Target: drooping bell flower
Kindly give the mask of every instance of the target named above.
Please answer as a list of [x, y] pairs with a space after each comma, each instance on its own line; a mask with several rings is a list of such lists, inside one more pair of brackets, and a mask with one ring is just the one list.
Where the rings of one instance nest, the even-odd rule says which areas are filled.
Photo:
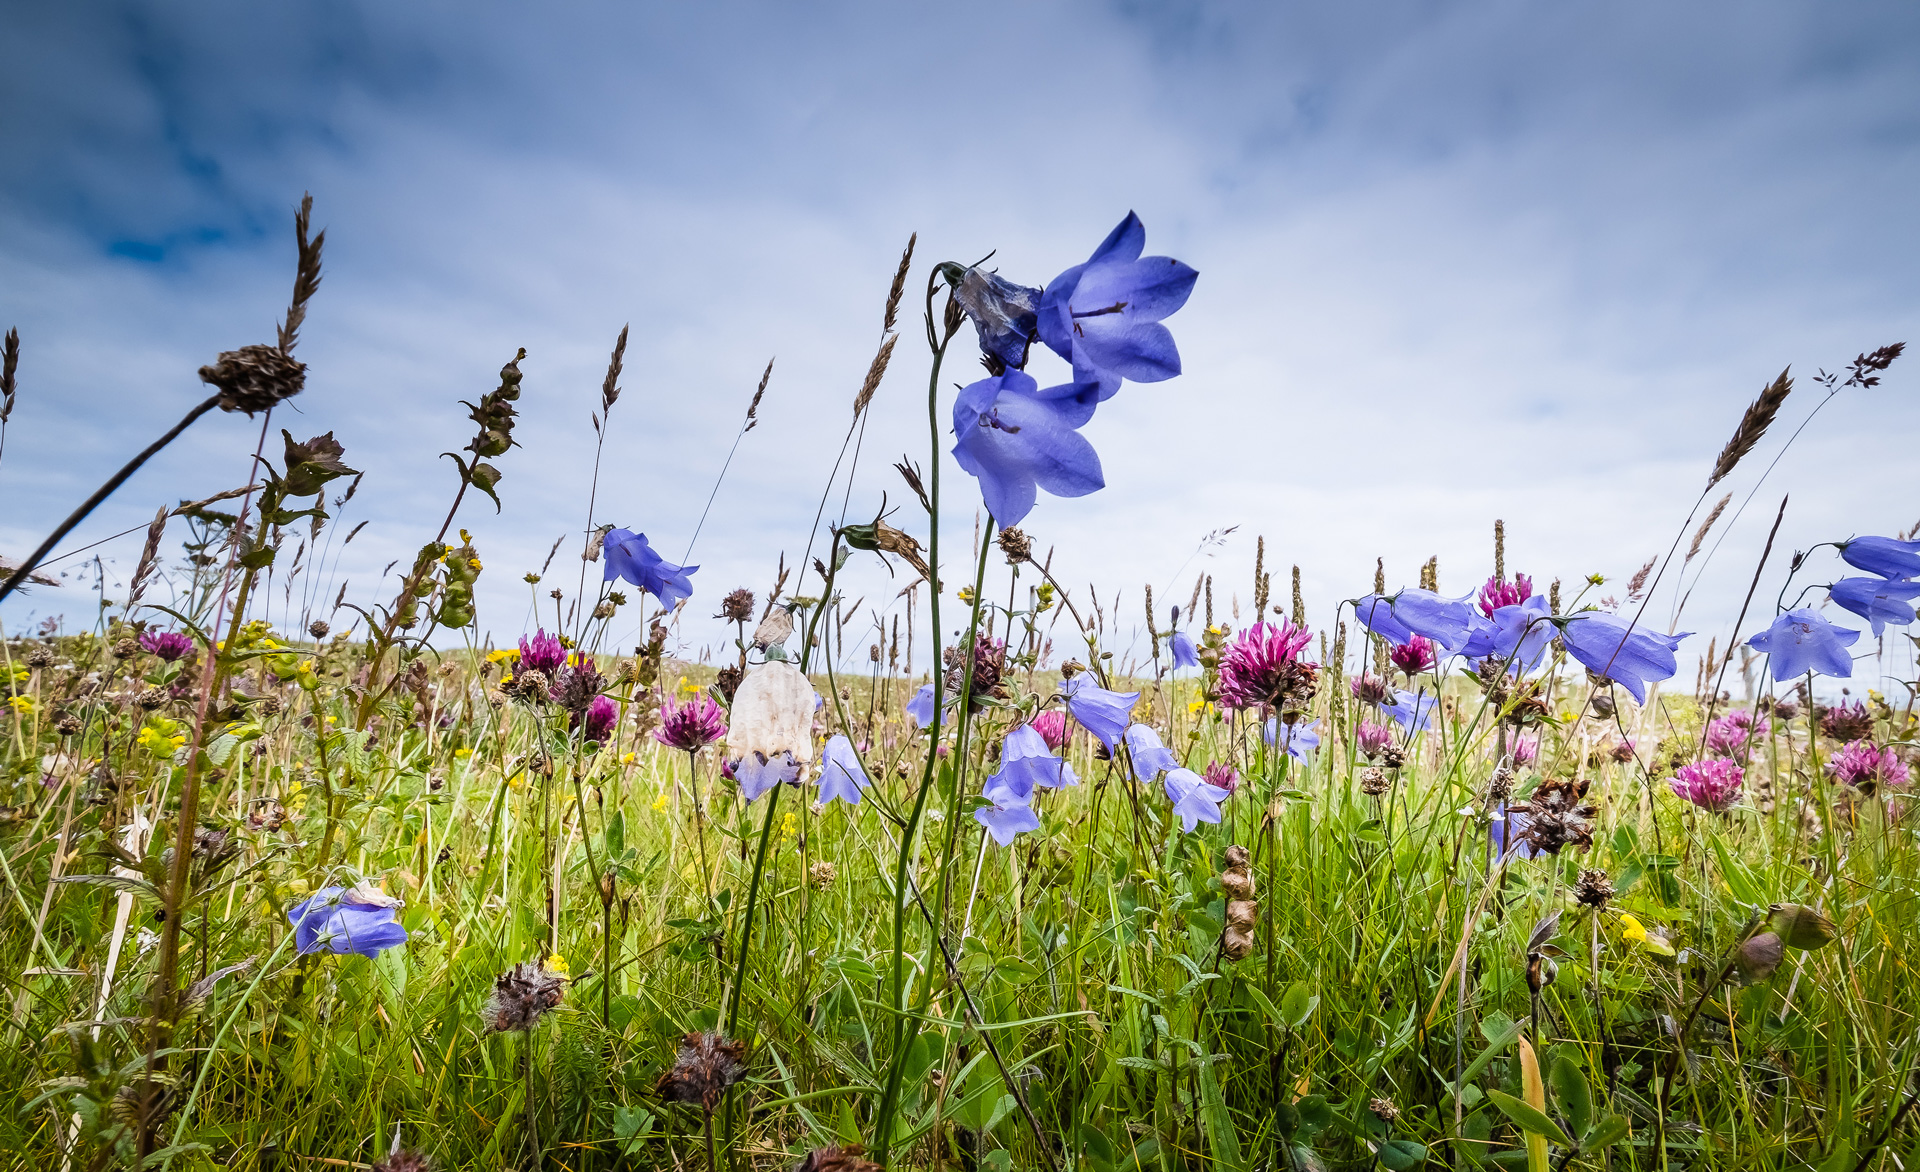
[[698, 693], [678, 705], [669, 698], [662, 706], [659, 726], [653, 733], [655, 740], [670, 748], [689, 753], [695, 752], [727, 735], [724, 709], [704, 693]]
[[1723, 759], [1710, 759], [1680, 767], [1670, 781], [1670, 787], [1677, 796], [1700, 807], [1717, 813], [1726, 811], [1739, 799], [1745, 771], [1735, 762]]
[[1430, 731], [1432, 714], [1438, 702], [1438, 696], [1427, 694], [1418, 694], [1404, 690], [1396, 690], [1394, 704], [1382, 705], [1381, 711], [1391, 717], [1410, 733]]
[[1116, 392], [1123, 378], [1138, 382], [1162, 381], [1180, 374], [1181, 364], [1173, 336], [1160, 322], [1185, 305], [1197, 276], [1195, 269], [1163, 255], [1142, 257], [1146, 229], [1136, 214], [1130, 212], [1084, 263], [1070, 268], [1050, 282], [1040, 300], [1037, 324], [1041, 341], [1073, 365], [1075, 381], [1097, 382], [1102, 401]]
[[1184, 630], [1174, 630], [1170, 637], [1169, 644], [1172, 662], [1172, 670], [1191, 667], [1198, 667], [1200, 663], [1195, 645], [1190, 636]]
[[[905, 710], [919, 728], [927, 728], [932, 723], [934, 716], [935, 685], [930, 682], [921, 686], [905, 706]], [[946, 724], [950, 718], [950, 713], [943, 713], [941, 715], [941, 725]]]
[[1286, 713], [1304, 710], [1317, 688], [1318, 665], [1299, 659], [1311, 640], [1310, 631], [1282, 618], [1278, 623], [1258, 622], [1243, 630], [1222, 652], [1219, 667], [1219, 699], [1223, 708], [1242, 709], [1267, 705]]
[[1449, 599], [1427, 589], [1405, 588], [1394, 595], [1369, 594], [1353, 601], [1356, 618], [1368, 630], [1396, 646], [1403, 645], [1417, 635], [1430, 639], [1448, 655], [1462, 649], [1482, 621], [1467, 597]]
[[1133, 766], [1135, 778], [1143, 783], [1152, 781], [1160, 772], [1180, 768], [1180, 760], [1163, 743], [1155, 730], [1144, 724], [1136, 723], [1129, 726], [1124, 736]]
[[974, 816], [1000, 846], [1008, 846], [1019, 834], [1039, 829], [1040, 823], [1037, 814], [1027, 805], [1010, 799], [1004, 803], [976, 808]]
[[946, 264], [940, 268], [955, 297], [975, 325], [982, 353], [991, 356], [1005, 367], [1018, 370], [1026, 366], [1030, 345], [1037, 335], [1036, 313], [1043, 290], [1020, 285], [976, 266], [963, 269], [959, 265]]
[[699, 566], [680, 566], [665, 562], [651, 547], [645, 535], [625, 529], [613, 529], [606, 534], [602, 546], [605, 556], [604, 581], [624, 580], [656, 598], [662, 606], [670, 609], [693, 594], [689, 576], [698, 570]]
[[326, 950], [339, 954], [351, 953], [373, 958], [385, 949], [405, 942], [409, 936], [395, 918], [401, 901], [364, 883], [351, 889], [338, 886], [326, 886], [288, 910], [287, 917], [294, 927], [296, 951], [304, 955]]
[[1569, 654], [1591, 672], [1623, 685], [1638, 703], [1644, 703], [1646, 684], [1671, 678], [1678, 668], [1674, 652], [1690, 632], [1666, 636], [1601, 611], [1584, 611], [1561, 621], [1561, 638]]
[[1054, 788], [1077, 785], [1077, 778], [1068, 762], [1053, 755], [1044, 737], [1030, 725], [1021, 725], [1009, 731], [1002, 743], [1001, 768], [989, 778], [982, 790], [992, 799], [1010, 799], [1021, 804], [1030, 800], [1035, 788]]
[[735, 694], [727, 752], [744, 801], [750, 803], [779, 783], [797, 784], [813, 755], [812, 719], [819, 698], [799, 667], [786, 660], [769, 660], [748, 672]]
[[837, 799], [856, 806], [860, 803], [864, 790], [870, 783], [850, 740], [846, 735], [836, 735], [827, 741], [822, 753], [822, 770], [818, 783], [819, 801], [822, 805]]
[[1108, 690], [1095, 685], [1088, 674], [1081, 672], [1063, 683], [1068, 711], [1112, 752], [1117, 746], [1131, 721], [1132, 710], [1139, 698], [1139, 692], [1125, 693]]
[[1502, 605], [1481, 621], [1475, 631], [1460, 649], [1462, 655], [1477, 663], [1491, 661], [1515, 675], [1531, 672], [1539, 667], [1555, 632], [1549, 601], [1541, 595], [1533, 595], [1519, 603]]
[[1890, 579], [1905, 579], [1920, 576], [1920, 541], [1903, 541], [1880, 536], [1869, 536], [1836, 543], [1843, 560], [1858, 569]]
[[1915, 620], [1916, 614], [1912, 599], [1920, 596], [1920, 581], [1893, 581], [1872, 577], [1845, 577], [1830, 586], [1830, 596], [1837, 605], [1869, 621], [1875, 638], [1880, 637], [1887, 625], [1907, 625]]
[[140, 646], [164, 661], [173, 662], [183, 659], [193, 652], [194, 644], [191, 636], [183, 633], [150, 630], [142, 633], [139, 638]]
[[1163, 783], [1166, 794], [1173, 804], [1173, 813], [1181, 819], [1184, 831], [1192, 832], [1200, 822], [1218, 824], [1222, 819], [1220, 804], [1231, 796], [1230, 791], [1210, 783], [1202, 776], [1189, 769], [1179, 768], [1168, 772]]
[[960, 390], [953, 409], [954, 457], [961, 467], [978, 481], [985, 506], [1003, 529], [1019, 524], [1035, 506], [1038, 490], [1069, 498], [1087, 495], [1105, 486], [1097, 451], [1076, 429], [1090, 419], [1096, 402], [1092, 384], [1070, 384], [1041, 390], [1034, 378], [1014, 369], [1004, 374], [980, 380]]
[[1810, 672], [1843, 678], [1851, 677], [1852, 659], [1846, 649], [1859, 639], [1860, 631], [1835, 626], [1812, 608], [1797, 608], [1780, 615], [1768, 629], [1748, 639], [1748, 646], [1769, 656], [1769, 671], [1776, 681], [1790, 680]]

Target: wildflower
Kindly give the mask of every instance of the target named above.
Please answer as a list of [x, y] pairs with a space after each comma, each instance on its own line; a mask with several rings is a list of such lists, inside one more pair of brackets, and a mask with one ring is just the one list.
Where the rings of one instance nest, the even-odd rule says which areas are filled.
[[390, 1152], [384, 1161], [376, 1161], [371, 1166], [372, 1172], [432, 1172], [433, 1164], [423, 1153], [405, 1148], [396, 1148]]
[[1395, 734], [1391, 726], [1381, 723], [1362, 721], [1356, 729], [1356, 750], [1371, 760], [1377, 758], [1394, 744]]
[[[1009, 731], [1002, 744], [1001, 768], [989, 778], [984, 788], [989, 798], [1008, 795], [1023, 803], [1029, 800], [1035, 787], [1052, 788], [1077, 785], [1077, 777], [1069, 764], [1053, 754], [1043, 735], [1029, 725], [1021, 725]], [[1129, 729], [1128, 738], [1131, 746], [1133, 733]]]
[[1776, 681], [1792, 679], [1810, 672], [1845, 678], [1851, 676], [1852, 659], [1845, 649], [1858, 640], [1860, 632], [1833, 625], [1812, 608], [1798, 608], [1781, 614], [1769, 629], [1750, 638], [1747, 645], [1769, 656], [1769, 670]]
[[1909, 767], [1889, 748], [1878, 747], [1868, 740], [1855, 740], [1840, 750], [1828, 761], [1828, 771], [1835, 781], [1870, 792], [1875, 785], [1903, 786], [1909, 779]]
[[1277, 717], [1267, 719], [1263, 732], [1264, 738], [1270, 745], [1278, 744], [1282, 751], [1300, 761], [1305, 761], [1306, 755], [1319, 747], [1321, 739], [1315, 729], [1318, 723], [1317, 719], [1303, 723], [1281, 723]]
[[949, 264], [940, 267], [956, 298], [975, 325], [981, 351], [1007, 368], [1018, 370], [1026, 365], [1030, 346], [1037, 334], [1036, 312], [1043, 290], [1019, 285], [994, 273], [975, 267], [964, 268]]
[[31, 716], [36, 710], [36, 705], [32, 696], [16, 695], [9, 698], [9, 704], [16, 715], [22, 717]]
[[1623, 737], [1612, 744], [1609, 754], [1616, 763], [1625, 764], [1635, 760], [1636, 744], [1635, 738]]
[[1170, 635], [1169, 644], [1173, 670], [1190, 667], [1196, 667], [1200, 665], [1196, 647], [1191, 638], [1185, 631], [1176, 629]]
[[833, 884], [837, 876], [837, 869], [831, 861], [819, 860], [812, 863], [808, 870], [808, 877], [810, 885], [816, 889], [825, 889]]
[[1255, 622], [1223, 649], [1219, 666], [1219, 700], [1224, 707], [1239, 709], [1269, 704], [1283, 713], [1304, 711], [1317, 689], [1318, 665], [1299, 659], [1311, 639], [1309, 631], [1282, 618], [1279, 623]]
[[1521, 604], [1534, 596], [1532, 581], [1527, 574], [1516, 573], [1511, 582], [1499, 575], [1489, 577], [1477, 593], [1478, 608], [1490, 619], [1499, 608]]
[[730, 592], [723, 598], [720, 613], [714, 617], [738, 624], [743, 624], [751, 620], [755, 605], [755, 596], [752, 590], [745, 588], [739, 588]]
[[1540, 595], [1533, 595], [1522, 602], [1498, 607], [1479, 626], [1459, 652], [1468, 658], [1483, 663], [1491, 661], [1503, 666], [1510, 674], [1523, 674], [1538, 669], [1554, 634], [1549, 601]]
[[1750, 753], [1752, 743], [1756, 735], [1765, 736], [1769, 730], [1765, 720], [1759, 721], [1756, 729], [1756, 718], [1751, 710], [1737, 710], [1710, 722], [1703, 742], [1705, 750], [1714, 756], [1728, 758], [1743, 758]]
[[174, 662], [183, 659], [192, 654], [194, 647], [192, 638], [185, 633], [148, 631], [141, 634], [139, 641], [141, 647], [165, 661]]
[[1822, 734], [1837, 741], [1850, 742], [1866, 738], [1873, 731], [1873, 716], [1862, 701], [1843, 701], [1829, 708], [1815, 708]]
[[1885, 537], [1869, 536], [1835, 544], [1843, 560], [1854, 567], [1888, 579], [1905, 579], [1920, 576], [1920, 541], [1901, 541]]
[[827, 741], [822, 754], [822, 768], [819, 780], [819, 800], [822, 804], [838, 799], [852, 805], [858, 805], [865, 787], [870, 783], [851, 742], [845, 735], [836, 735]]
[[1220, 803], [1232, 795], [1229, 791], [1207, 782], [1205, 778], [1189, 769], [1177, 768], [1168, 772], [1163, 782], [1166, 794], [1173, 803], [1173, 813], [1180, 818], [1185, 831], [1192, 832], [1199, 822], [1218, 824], [1221, 820]]
[[339, 954], [354, 953], [371, 958], [386, 949], [404, 943], [409, 935], [394, 917], [400, 901], [366, 886], [350, 889], [328, 885], [287, 911], [288, 920], [294, 925], [296, 950], [303, 955], [328, 950]]
[[1419, 694], [1403, 690], [1396, 690], [1394, 704], [1381, 706], [1381, 711], [1391, 717], [1411, 734], [1430, 730], [1432, 713], [1438, 702], [1438, 696]]
[[1240, 774], [1228, 764], [1216, 761], [1210, 761], [1204, 771], [1203, 778], [1207, 784], [1225, 790], [1230, 796], [1237, 792], [1240, 781]]
[[1143, 782], [1151, 782], [1162, 770], [1172, 770], [1180, 767], [1180, 761], [1170, 750], [1166, 749], [1155, 731], [1147, 725], [1135, 723], [1128, 728], [1124, 736], [1132, 762], [1136, 779]]
[[618, 718], [618, 705], [608, 696], [595, 696], [582, 716], [583, 739], [598, 744], [604, 744], [613, 730]]
[[1004, 527], [1019, 524], [1035, 505], [1039, 488], [1059, 497], [1083, 497], [1105, 486], [1102, 469], [1093, 445], [1075, 430], [1090, 419], [1096, 402], [1092, 384], [1068, 384], [1041, 390], [1033, 378], [1018, 370], [1010, 371], [972, 383], [961, 390], [953, 407], [954, 457], [963, 469], [979, 481], [982, 497], [995, 521]]
[[1356, 619], [1370, 631], [1397, 646], [1407, 643], [1416, 635], [1427, 637], [1448, 654], [1456, 652], [1465, 645], [1480, 623], [1468, 598], [1448, 599], [1430, 590], [1407, 588], [1391, 596], [1370, 594], [1354, 601]]
[[1680, 767], [1668, 784], [1675, 795], [1705, 809], [1718, 813], [1731, 808], [1739, 798], [1745, 771], [1735, 762], [1722, 759], [1709, 759]]
[[482, 1019], [489, 1032], [526, 1032], [534, 1028], [547, 1013], [561, 1004], [566, 984], [564, 969], [557, 972], [542, 964], [526, 961], [511, 967], [496, 978], [492, 992], [482, 1011]]
[[1868, 620], [1876, 637], [1882, 635], [1887, 624], [1906, 625], [1915, 621], [1915, 609], [1912, 600], [1920, 596], [1920, 581], [1892, 581], [1871, 577], [1847, 577], [1834, 582], [1829, 589], [1831, 598], [1837, 605]]
[[[905, 710], [918, 727], [925, 728], [932, 723], [934, 712], [935, 685], [930, 682], [921, 686], [915, 694], [905, 705]], [[941, 721], [943, 725], [948, 722], [949, 715], [942, 712]]]
[[1167, 257], [1141, 257], [1146, 229], [1135, 213], [1130, 212], [1084, 263], [1068, 269], [1049, 283], [1038, 305], [1037, 324], [1040, 339], [1060, 357], [1072, 363], [1076, 381], [1097, 381], [1102, 401], [1116, 392], [1122, 379], [1144, 382], [1161, 381], [1180, 374], [1181, 364], [1173, 336], [1160, 322], [1185, 305], [1198, 273], [1187, 265]]
[[771, 660], [756, 667], [741, 683], [734, 702], [727, 752], [744, 801], [751, 802], [780, 782], [797, 784], [805, 766], [812, 761], [812, 718], [819, 698], [799, 668], [786, 660]]
[[1029, 805], [1007, 798], [1002, 801], [974, 810], [974, 816], [1000, 846], [1008, 846], [1018, 834], [1040, 829], [1040, 821]]
[[655, 812], [664, 812], [669, 807], [669, 802], [667, 794], [663, 792], [657, 796], [651, 807]]
[[1812, 908], [1796, 904], [1772, 904], [1768, 910], [1768, 927], [1777, 934], [1787, 946], [1805, 950], [1818, 949], [1833, 939], [1837, 928], [1833, 922]]
[[660, 714], [660, 725], [652, 732], [656, 741], [670, 748], [691, 753], [697, 751], [727, 735], [724, 709], [704, 693], [698, 693], [678, 704], [670, 699], [663, 703]]
[[591, 657], [574, 656], [571, 662], [556, 673], [550, 699], [570, 713], [570, 727], [578, 727], [586, 712], [605, 684], [605, 680], [596, 669]]
[[1065, 745], [1068, 739], [1067, 715], [1055, 709], [1048, 709], [1035, 715], [1029, 726], [1043, 738], [1050, 749], [1058, 751]]
[[1509, 755], [1514, 766], [1522, 767], [1532, 764], [1537, 760], [1539, 748], [1538, 736], [1518, 735], [1509, 742]]
[[957, 696], [965, 689], [969, 696], [969, 711], [979, 712], [989, 698], [1006, 698], [1007, 692], [1002, 680], [1006, 650], [1004, 641], [982, 633], [976, 633], [973, 643], [973, 662], [970, 678], [966, 669], [966, 650], [964, 646], [950, 646], [943, 651], [946, 668], [945, 682], [947, 694]]
[[1393, 648], [1389, 654], [1391, 662], [1408, 676], [1432, 669], [1437, 661], [1435, 644], [1424, 636], [1414, 635], [1404, 644]]
[[519, 642], [519, 653], [514, 662], [516, 674], [527, 671], [537, 671], [551, 678], [558, 669], [566, 664], [567, 654], [565, 646], [557, 636], [548, 634], [540, 627], [532, 637], [522, 636]]
[[1130, 723], [1132, 710], [1139, 697], [1139, 692], [1125, 693], [1099, 688], [1086, 674], [1077, 674], [1063, 684], [1068, 711], [1112, 752]]
[[1368, 706], [1379, 707], [1394, 695], [1390, 682], [1370, 673], [1364, 673], [1349, 682], [1349, 690], [1355, 699]]
[[645, 535], [617, 527], [607, 532], [603, 541], [603, 549], [606, 555], [604, 581], [624, 580], [655, 597], [665, 607], [670, 609], [692, 595], [691, 576], [699, 566], [680, 566], [667, 563], [652, 549]]
[[1678, 666], [1673, 652], [1690, 633], [1663, 636], [1612, 615], [1596, 611], [1584, 611], [1563, 621], [1561, 638], [1569, 654], [1594, 674], [1622, 684], [1639, 704], [1645, 702], [1645, 684], [1671, 678]]

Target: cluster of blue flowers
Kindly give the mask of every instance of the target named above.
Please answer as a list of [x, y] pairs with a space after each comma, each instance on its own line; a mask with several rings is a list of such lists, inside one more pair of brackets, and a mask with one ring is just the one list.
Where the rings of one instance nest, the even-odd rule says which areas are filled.
[[[1172, 335], [1161, 322], [1184, 305], [1198, 276], [1194, 269], [1170, 257], [1142, 256], [1146, 229], [1131, 211], [1084, 263], [1065, 270], [1043, 289], [1021, 286], [977, 267], [943, 266], [955, 296], [973, 322], [992, 375], [962, 388], [954, 406], [955, 459], [978, 480], [988, 510], [1002, 528], [1019, 524], [1033, 508], [1040, 488], [1059, 497], [1085, 496], [1105, 486], [1099, 455], [1079, 431], [1092, 417], [1097, 405], [1116, 394], [1123, 380], [1157, 383], [1181, 373], [1180, 358]], [[1024, 371], [1035, 340], [1071, 364], [1071, 381], [1044, 389]]]
[[[1914, 600], [1920, 593], [1920, 542], [1872, 536], [1834, 543], [1845, 563], [1871, 576], [1847, 576], [1829, 585], [1829, 596], [1836, 605], [1868, 621], [1876, 638], [1890, 625], [1908, 625], [1916, 619]], [[1852, 658], [1849, 650], [1862, 632], [1833, 624], [1812, 607], [1798, 607], [1781, 613], [1769, 628], [1749, 639], [1747, 645], [1769, 657], [1769, 671], [1776, 681], [1790, 680], [1810, 673], [1846, 678], [1852, 675]]]

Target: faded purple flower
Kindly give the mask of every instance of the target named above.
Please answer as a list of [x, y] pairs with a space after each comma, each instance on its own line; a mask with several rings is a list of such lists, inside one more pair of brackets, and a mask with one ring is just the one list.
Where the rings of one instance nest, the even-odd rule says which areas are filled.
[[699, 566], [680, 566], [667, 563], [652, 549], [645, 535], [625, 529], [612, 529], [604, 537], [605, 568], [604, 581], [621, 579], [654, 596], [661, 605], [670, 609], [693, 594], [690, 578]]
[[1769, 670], [1776, 681], [1789, 680], [1810, 672], [1844, 678], [1851, 677], [1852, 659], [1846, 649], [1859, 639], [1860, 631], [1835, 626], [1812, 608], [1798, 608], [1781, 614], [1769, 629], [1750, 638], [1747, 645], [1769, 656]]
[[770, 754], [756, 750], [731, 763], [732, 772], [740, 791], [743, 802], [750, 804], [779, 784], [797, 785], [805, 767], [789, 749]]
[[1371, 760], [1377, 758], [1393, 745], [1396, 738], [1395, 731], [1391, 725], [1377, 722], [1363, 721], [1357, 727], [1355, 733], [1357, 751]]
[[1207, 784], [1226, 791], [1230, 796], [1237, 792], [1240, 781], [1240, 774], [1228, 764], [1216, 761], [1210, 761], [1205, 770], [1203, 778]]
[[679, 705], [668, 699], [662, 706], [659, 727], [654, 730], [654, 739], [665, 746], [685, 752], [694, 752], [726, 736], [725, 710], [705, 693], [698, 693]]
[[608, 696], [595, 696], [588, 706], [583, 716], [584, 740], [596, 743], [605, 743], [618, 721], [618, 705]]
[[1010, 800], [1005, 804], [997, 804], [976, 808], [974, 816], [1000, 846], [1008, 846], [1018, 834], [1039, 829], [1040, 823], [1037, 815], [1028, 805]]
[[1703, 742], [1705, 750], [1716, 757], [1745, 759], [1750, 754], [1755, 737], [1768, 735], [1769, 729], [1766, 721], [1762, 720], [1756, 725], [1756, 718], [1751, 710], [1742, 709], [1731, 712], [1710, 722]]
[[1858, 788], [1874, 785], [1905, 786], [1909, 779], [1909, 767], [1889, 748], [1884, 748], [1860, 739], [1845, 746], [1830, 758], [1827, 768], [1834, 780]]
[[1703, 808], [1717, 813], [1726, 811], [1739, 799], [1744, 775], [1742, 767], [1733, 761], [1722, 759], [1710, 759], [1680, 767], [1670, 781], [1670, 787], [1677, 796]]
[[1037, 334], [1036, 312], [1043, 290], [1019, 285], [992, 272], [973, 267], [962, 270], [956, 265], [943, 265], [942, 272], [959, 302], [975, 325], [981, 351], [992, 356], [1009, 369], [1022, 369], [1026, 365], [1030, 346]]
[[1508, 752], [1514, 766], [1521, 767], [1533, 764], [1537, 760], [1539, 751], [1539, 740], [1537, 736], [1515, 735], [1509, 743]]
[[1142, 257], [1146, 229], [1131, 211], [1084, 263], [1066, 270], [1049, 284], [1040, 301], [1037, 322], [1040, 339], [1058, 355], [1072, 363], [1075, 381], [1098, 383], [1098, 399], [1111, 398], [1124, 378], [1137, 382], [1161, 381], [1179, 375], [1182, 366], [1172, 334], [1159, 322], [1184, 306], [1198, 275], [1195, 270], [1167, 256]]

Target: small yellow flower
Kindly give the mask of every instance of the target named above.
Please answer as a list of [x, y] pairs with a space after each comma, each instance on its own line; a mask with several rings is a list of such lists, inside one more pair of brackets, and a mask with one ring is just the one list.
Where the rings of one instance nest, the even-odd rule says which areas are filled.
[[546, 959], [545, 966], [549, 973], [560, 976], [567, 976], [569, 971], [566, 959], [560, 954], [556, 953], [551, 955]]
[[637, 761], [637, 754], [633, 752], [627, 752], [621, 759], [622, 765], [634, 765]]
[[14, 669], [13, 678], [16, 683], [25, 682], [31, 678], [31, 670], [23, 667]]
[[794, 837], [797, 832], [797, 819], [793, 813], [789, 812], [783, 816], [780, 831], [780, 840], [784, 842]]
[[486, 658], [488, 662], [498, 663], [503, 662], [517, 662], [520, 656], [518, 648], [503, 648], [489, 653]]
[[668, 806], [668, 796], [663, 792], [656, 799], [652, 805], [652, 809], [656, 812], [664, 812]]
[[472, 749], [463, 747], [455, 750], [454, 755], [456, 759], [464, 759], [472, 756]]
[[973, 589], [969, 586], [962, 586], [956, 592], [956, 597], [963, 603], [971, 604], [974, 598]]
[[1645, 928], [1634, 916], [1624, 913], [1620, 914], [1622, 940], [1631, 943], [1646, 943], [1648, 936]]
[[14, 712], [21, 716], [29, 716], [35, 711], [35, 703], [31, 697], [17, 695], [10, 698], [10, 704]]

